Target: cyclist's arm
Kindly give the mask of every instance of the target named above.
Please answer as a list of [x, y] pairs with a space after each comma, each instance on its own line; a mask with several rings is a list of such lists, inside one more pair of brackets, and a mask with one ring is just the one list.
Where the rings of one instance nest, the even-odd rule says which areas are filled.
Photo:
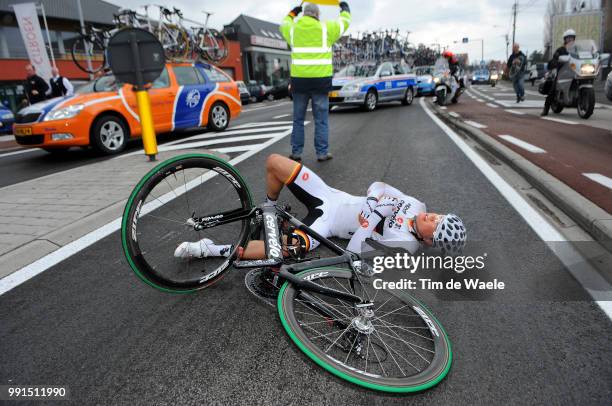
[[373, 197], [379, 200], [383, 196], [389, 196], [398, 199], [403, 197], [404, 193], [393, 187], [383, 182], [373, 182], [369, 187], [367, 193], [367, 197]]
[[361, 253], [361, 246], [364, 241], [371, 236], [379, 222], [383, 220], [377, 213], [373, 212], [370, 216], [368, 220], [361, 223], [361, 227], [358, 228], [353, 235], [347, 247], [347, 250], [356, 253]]

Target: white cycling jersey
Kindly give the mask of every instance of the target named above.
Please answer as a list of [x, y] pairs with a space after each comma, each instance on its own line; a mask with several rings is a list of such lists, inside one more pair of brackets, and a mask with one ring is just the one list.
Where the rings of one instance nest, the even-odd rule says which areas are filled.
[[[350, 239], [349, 250], [356, 252], [361, 252], [361, 243], [368, 237], [385, 242], [385, 245], [395, 247], [400, 246], [415, 254], [420, 244], [414, 234], [413, 219], [418, 213], [427, 211], [424, 203], [401, 192], [397, 189], [382, 182], [375, 182], [369, 187], [367, 196], [355, 196], [330, 187], [315, 173], [303, 164], [287, 183], [287, 187], [308, 209], [308, 213], [303, 222], [318, 233], [327, 238], [332, 237]], [[385, 218], [383, 224], [373, 225], [371, 232], [354, 234], [361, 227], [359, 216], [367, 198], [372, 197], [380, 198], [386, 196], [398, 199], [392, 215]], [[309, 236], [309, 249], [311, 250], [318, 246], [319, 242]]]

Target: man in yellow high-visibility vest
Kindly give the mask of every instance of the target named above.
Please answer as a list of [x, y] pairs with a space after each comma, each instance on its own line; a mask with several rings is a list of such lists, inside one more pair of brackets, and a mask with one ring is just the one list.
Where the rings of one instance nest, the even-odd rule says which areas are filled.
[[314, 143], [318, 161], [325, 161], [333, 158], [329, 152], [328, 133], [329, 102], [328, 94], [331, 89], [333, 72], [332, 57], [332, 46], [348, 29], [351, 19], [349, 5], [343, 1], [339, 3], [341, 11], [337, 19], [323, 22], [319, 20], [320, 12], [317, 4], [307, 3], [304, 7], [304, 14], [301, 18], [294, 20], [302, 10], [301, 6], [295, 7], [283, 20], [280, 27], [281, 33], [292, 49], [291, 80], [291, 88], [293, 95], [293, 130], [291, 139], [292, 151], [290, 158], [300, 162], [304, 144], [304, 121], [309, 100], [312, 100], [312, 108], [315, 124], [315, 134]]

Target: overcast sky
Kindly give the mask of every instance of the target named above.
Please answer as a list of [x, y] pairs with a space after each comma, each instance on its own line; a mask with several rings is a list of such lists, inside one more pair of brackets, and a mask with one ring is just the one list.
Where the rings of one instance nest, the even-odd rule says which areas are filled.
[[[511, 20], [513, 0], [418, 0], [349, 0], [353, 21], [348, 33], [353, 33], [388, 28], [399, 28], [402, 32], [411, 31], [410, 38], [411, 42], [428, 44], [439, 43], [443, 46], [449, 45], [451, 50], [458, 52], [468, 52], [471, 61], [480, 60], [481, 48], [480, 40], [468, 44], [454, 43], [464, 37], [476, 39], [484, 38], [484, 59], [504, 59], [506, 54], [505, 34], [511, 34]], [[292, 7], [300, 1], [277, 0], [157, 0], [154, 3], [178, 7], [184, 11], [185, 16], [203, 22], [204, 16], [201, 11], [205, 10], [216, 13], [211, 17], [211, 26], [218, 28], [230, 22], [241, 13], [279, 23]], [[547, 0], [521, 0], [519, 4], [519, 10], [516, 29], [516, 39], [521, 45], [524, 52], [543, 48], [542, 39], [543, 21]], [[149, 0], [110, 0], [112, 3], [142, 11], [139, 6], [153, 2]], [[334, 18], [338, 12], [338, 7], [321, 6], [324, 18]]]

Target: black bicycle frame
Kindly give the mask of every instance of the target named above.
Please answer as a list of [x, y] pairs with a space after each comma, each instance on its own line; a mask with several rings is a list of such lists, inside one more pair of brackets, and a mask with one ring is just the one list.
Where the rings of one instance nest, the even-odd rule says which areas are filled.
[[[298, 272], [309, 269], [342, 264], [351, 264], [353, 261], [353, 255], [331, 241], [319, 234], [287, 212], [279, 207], [274, 206], [263, 208], [265, 243], [266, 241], [266, 256], [269, 260], [282, 261], [282, 250], [277, 251], [277, 247], [282, 245], [277, 225], [277, 215], [286, 220], [297, 229], [303, 231], [317, 240], [323, 245], [338, 255], [337, 257], [326, 258], [307, 261], [295, 264], [285, 265], [280, 266], [279, 277], [290, 282], [301, 289], [322, 294], [353, 303], [362, 303], [362, 299], [356, 295], [321, 286], [310, 281], [300, 278], [294, 274]], [[328, 315], [337, 317], [336, 313], [323, 304], [321, 305], [326, 308]], [[273, 222], [269, 220], [273, 218]]]

